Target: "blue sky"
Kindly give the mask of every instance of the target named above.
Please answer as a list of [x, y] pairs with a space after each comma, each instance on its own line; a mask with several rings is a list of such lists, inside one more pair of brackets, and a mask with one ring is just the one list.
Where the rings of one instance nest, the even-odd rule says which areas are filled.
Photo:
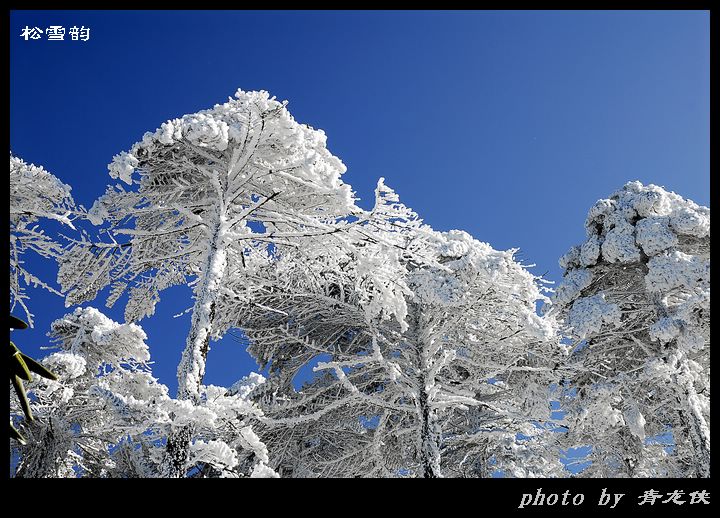
[[[326, 131], [329, 149], [349, 167], [345, 177], [368, 208], [380, 175], [436, 230], [462, 229], [500, 249], [518, 247], [522, 261], [537, 264], [533, 271], [559, 281], [558, 257], [582, 239], [585, 214], [591, 205], [633, 179], [660, 185], [709, 207], [709, 13], [705, 11], [601, 11], [310, 12], [13, 11], [10, 17], [10, 126], [12, 151], [26, 161], [41, 165], [72, 186], [76, 201], [89, 207], [110, 182], [105, 165], [116, 155], [166, 120], [209, 107], [230, 97], [237, 89], [265, 89], [288, 102], [295, 119]], [[157, 376], [175, 391], [175, 374], [190, 319], [171, 317], [191, 305], [189, 289], [180, 286], [163, 294], [156, 316], [140, 322], [148, 334]], [[241, 345], [226, 337], [210, 350], [206, 382], [226, 386], [254, 368]], [[61, 298], [32, 289], [31, 309], [37, 314], [36, 329], [17, 333], [16, 340], [28, 353], [39, 355], [50, 322], [65, 312]], [[52, 25], [90, 27], [89, 41], [24, 40], [20, 35], [26, 26], [44, 29]], [[53, 266], [34, 261], [43, 279], [55, 279]], [[105, 313], [122, 321], [121, 306]], [[91, 304], [102, 309], [104, 298]]]

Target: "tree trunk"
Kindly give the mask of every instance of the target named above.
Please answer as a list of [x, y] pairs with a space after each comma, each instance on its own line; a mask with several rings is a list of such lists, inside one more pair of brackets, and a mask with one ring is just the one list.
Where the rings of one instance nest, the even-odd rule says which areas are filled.
[[185, 476], [186, 470], [186, 464], [189, 452], [190, 440], [194, 431], [192, 426], [188, 425], [180, 428], [171, 432], [168, 437], [160, 469], [161, 476], [165, 478], [181, 478]]
[[[221, 284], [226, 268], [226, 252], [223, 240], [225, 228], [223, 218], [217, 218], [212, 228], [212, 234], [206, 259], [201, 272], [203, 276], [197, 291], [191, 319], [191, 327], [177, 372], [178, 378], [178, 399], [190, 400], [197, 405], [200, 398], [200, 390], [205, 372], [205, 368], [217, 300]], [[191, 424], [173, 431], [168, 437], [164, 458], [161, 467], [162, 476], [169, 478], [180, 478], [185, 476], [190, 443], [194, 430]]]
[[428, 397], [428, 391], [434, 384], [434, 379], [427, 378], [431, 368], [432, 355], [429, 350], [429, 345], [424, 337], [423, 326], [419, 308], [414, 304], [409, 304], [408, 310], [410, 327], [418, 352], [418, 412], [419, 428], [418, 443], [419, 461], [423, 478], [441, 478], [440, 459], [440, 435], [435, 417], [435, 412]]
[[628, 478], [635, 478], [637, 469], [643, 454], [643, 441], [631, 433], [628, 427], [622, 427], [619, 432], [620, 439], [623, 444], [623, 450], [625, 453], [623, 460], [623, 464], [625, 468], [625, 473]]
[[218, 220], [215, 224], [206, 260], [202, 272], [203, 277], [196, 293], [196, 299], [192, 313], [190, 330], [178, 369], [178, 399], [189, 399], [197, 402], [205, 371], [206, 360], [209, 349], [209, 343], [215, 311], [215, 307], [226, 268], [226, 251], [223, 243], [224, 229], [223, 221]]
[[426, 391], [420, 390], [419, 407], [421, 420], [420, 433], [420, 459], [424, 478], [441, 478], [439, 443], [439, 436], [434, 417], [434, 411], [429, 407]]
[[685, 395], [685, 407], [680, 414], [686, 428], [696, 456], [697, 462], [697, 476], [700, 478], [710, 478], [710, 431], [706, 420], [700, 408], [696, 391], [691, 380], [686, 380], [682, 385]]

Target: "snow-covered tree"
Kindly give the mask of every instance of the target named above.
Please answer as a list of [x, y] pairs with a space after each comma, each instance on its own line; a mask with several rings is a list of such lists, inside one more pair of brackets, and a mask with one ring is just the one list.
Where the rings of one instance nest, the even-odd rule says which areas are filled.
[[71, 188], [56, 177], [41, 167], [30, 164], [10, 154], [10, 181], [9, 185], [10, 203], [10, 306], [11, 312], [17, 305], [22, 308], [31, 326], [33, 325], [32, 314], [27, 305], [26, 285], [39, 286], [59, 295], [58, 291], [28, 270], [24, 260], [24, 256], [29, 250], [45, 258], [56, 259], [62, 254], [62, 245], [47, 233], [43, 226], [43, 220], [54, 220], [74, 229], [72, 221], [85, 212], [83, 208], [76, 206], [71, 194]]
[[[461, 232], [439, 233], [420, 223], [417, 217], [397, 202], [397, 197], [381, 183], [377, 193], [391, 209], [375, 213], [389, 216], [364, 227], [354, 252], [349, 256], [318, 243], [317, 256], [311, 260], [289, 258], [278, 278], [291, 280], [297, 285], [269, 293], [256, 311], [241, 311], [248, 319], [240, 324], [250, 340], [250, 350], [262, 365], [270, 363], [276, 376], [264, 390], [267, 429], [261, 433], [276, 454], [274, 464], [279, 470], [302, 476], [443, 476], [442, 454], [474, 456], [474, 446], [488, 435], [480, 422], [491, 423], [512, 435], [533, 419], [548, 419], [547, 384], [542, 376], [550, 372], [559, 350], [553, 342], [553, 323], [535, 314], [535, 302], [544, 298], [535, 278], [513, 259], [514, 251], [499, 252]], [[315, 370], [327, 373], [294, 392], [289, 384], [298, 371], [316, 358]]]
[[[559, 262], [565, 270], [564, 280], [555, 293], [550, 312], [565, 319], [569, 335], [574, 339], [570, 362], [573, 374], [567, 379], [565, 405], [568, 410], [569, 442], [593, 445], [592, 466], [584, 473], [590, 476], [709, 476], [710, 441], [709, 424], [710, 210], [658, 186], [631, 182], [607, 199], [600, 200], [590, 209], [586, 222], [586, 240], [569, 251]], [[658, 438], [671, 433], [672, 443], [664, 446]]]
[[[59, 351], [45, 358], [42, 362], [59, 375], [59, 381], [41, 380], [30, 383], [31, 407], [36, 418], [33, 422], [20, 421], [21, 429], [29, 440], [25, 446], [13, 443], [15, 460], [14, 475], [20, 477], [157, 477], [163, 475], [164, 442], [176, 427], [191, 425], [193, 430], [185, 469], [199, 476], [276, 476], [268, 466], [267, 450], [252, 431], [251, 422], [263, 414], [258, 407], [247, 399], [248, 394], [265, 380], [260, 375], [252, 374], [229, 389], [211, 386], [205, 387], [199, 403], [169, 398], [168, 389], [152, 376], [145, 332], [135, 324], [118, 324], [92, 307], [78, 309], [53, 323], [51, 335]], [[21, 412], [11, 397], [11, 411], [19, 421]]]
[[[152, 314], [162, 290], [174, 285], [191, 284], [194, 291], [191, 324], [178, 370], [179, 398], [199, 402], [210, 339], [221, 337], [227, 330], [228, 315], [247, 289], [263, 284], [256, 274], [281, 247], [312, 246], [313, 237], [341, 232], [354, 224], [343, 218], [361, 211], [354, 204], [350, 188], [339, 179], [346, 167], [326, 149], [325, 133], [295, 122], [285, 106], [264, 92], [237, 92], [235, 98], [210, 109], [169, 121], [114, 158], [109, 167], [111, 176], [137, 188], [110, 187], [91, 209], [90, 216], [95, 223], [108, 222], [113, 243], [77, 242], [62, 267], [58, 278], [68, 294], [68, 304], [93, 298], [101, 288], [113, 283], [108, 305], [112, 305], [131, 285], [125, 311], [126, 321], [134, 321]], [[240, 293], [229, 293], [230, 285], [242, 286]], [[183, 455], [184, 447], [173, 455]]]
[[[236, 313], [236, 327], [242, 328], [249, 342], [248, 349], [262, 367], [269, 366], [271, 378], [261, 389], [266, 428], [259, 431], [274, 456], [271, 460], [283, 476], [378, 476], [372, 464], [378, 455], [367, 449], [353, 448], [351, 435], [361, 442], [368, 438], [358, 419], [365, 409], [368, 416], [376, 408], [395, 404], [391, 401], [396, 395], [389, 392], [381, 394], [366, 387], [355, 390], [353, 384], [381, 386], [385, 368], [393, 369], [379, 354], [377, 325], [381, 324], [397, 327], [408, 312], [404, 294], [410, 292], [405, 284], [401, 257], [419, 257], [407, 239], [408, 230], [420, 224], [415, 215], [395, 204], [395, 196], [380, 179], [376, 193], [376, 204], [372, 211], [375, 217], [345, 233], [345, 243], [332, 235], [318, 236], [312, 248], [283, 250], [267, 274], [275, 280], [267, 288], [246, 299]], [[294, 392], [292, 381], [299, 371], [318, 357], [360, 364], [361, 359], [370, 370], [376, 370], [379, 378], [361, 382], [353, 377], [339, 381], [334, 373], [352, 368], [320, 364], [317, 368], [328, 370], [317, 383], [328, 383], [327, 387]], [[313, 450], [329, 449], [346, 454], [352, 449], [357, 462], [352, 469], [345, 463], [306, 463], [300, 458], [311, 455], [303, 445], [313, 443]], [[377, 227], [393, 225], [394, 233], [380, 233]], [[320, 453], [312, 453], [313, 458], [321, 458]]]
[[[489, 437], [502, 432], [513, 441], [518, 432], [537, 435], [531, 421], [548, 421], [550, 417], [548, 389], [560, 351], [556, 346], [553, 321], [537, 317], [535, 303], [546, 299], [536, 278], [514, 259], [515, 250], [498, 251], [460, 231], [439, 234], [435, 249], [441, 264], [450, 270], [444, 272], [437, 269], [415, 270], [410, 276], [414, 300], [409, 313], [415, 317], [410, 327], [416, 329], [419, 358], [419, 391], [427, 393], [428, 428], [435, 426], [437, 435], [430, 440], [424, 457], [439, 460], [442, 446], [448, 468], [455, 467], [451, 453], [472, 462]], [[436, 473], [452, 471], [445, 469]]]
[[111, 176], [137, 188], [129, 191], [118, 185], [109, 188], [89, 212], [94, 223], [110, 222], [112, 235], [118, 239], [128, 236], [123, 243], [102, 246], [80, 243], [61, 269], [60, 279], [72, 304], [92, 297], [109, 282], [115, 282], [108, 303], [113, 304], [132, 283], [125, 313], [128, 322], [152, 315], [162, 289], [193, 281], [195, 300], [187, 342], [178, 371], [181, 398], [197, 398], [202, 381], [210, 336], [220, 336], [225, 330], [212, 325], [214, 320], [227, 309], [217, 305], [229, 277], [252, 277], [253, 267], [245, 258], [259, 247], [266, 255], [295, 237], [341, 231], [337, 220], [355, 210], [350, 188], [339, 179], [346, 167], [326, 149], [324, 132], [296, 123], [284, 105], [264, 92], [237, 92], [236, 98], [210, 109], [169, 121], [114, 158], [109, 167]]

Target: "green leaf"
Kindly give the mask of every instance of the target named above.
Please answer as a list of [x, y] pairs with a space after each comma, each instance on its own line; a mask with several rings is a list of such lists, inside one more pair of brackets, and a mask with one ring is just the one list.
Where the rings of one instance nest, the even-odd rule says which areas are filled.
[[12, 315], [10, 315], [10, 328], [12, 329], [21, 330], [26, 329], [28, 328], [28, 324], [22, 320]]
[[10, 426], [10, 437], [11, 439], [15, 439], [17, 441], [22, 445], [26, 445], [27, 443], [24, 437], [11, 425]]
[[45, 378], [53, 380], [58, 380], [57, 376], [32, 358], [22, 353], [21, 352], [21, 356], [29, 370]]
[[21, 406], [23, 410], [28, 421], [32, 421], [34, 420], [23, 384], [21, 379], [17, 376], [11, 376], [11, 380], [20, 401]]
[[9, 367], [10, 373], [10, 377], [17, 376], [21, 379], [31, 381], [32, 379], [30, 372], [23, 358], [24, 355], [20, 352], [12, 342], [10, 342], [11, 346], [11, 351], [14, 347], [16, 353], [11, 354]]

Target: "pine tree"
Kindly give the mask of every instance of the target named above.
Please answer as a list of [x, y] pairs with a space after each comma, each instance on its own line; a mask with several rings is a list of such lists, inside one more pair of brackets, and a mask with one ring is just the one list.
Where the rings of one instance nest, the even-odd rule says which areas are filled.
[[[565, 320], [569, 334], [574, 340], [571, 353], [572, 374], [566, 393], [567, 408], [571, 410], [569, 441], [593, 445], [593, 466], [586, 471], [588, 476], [709, 476], [710, 439], [709, 428], [709, 322], [710, 210], [658, 186], [631, 182], [607, 199], [600, 200], [590, 209], [586, 222], [587, 240], [573, 248], [560, 260], [566, 276], [554, 296], [552, 312]], [[658, 438], [670, 432], [675, 452], [668, 455]]]

